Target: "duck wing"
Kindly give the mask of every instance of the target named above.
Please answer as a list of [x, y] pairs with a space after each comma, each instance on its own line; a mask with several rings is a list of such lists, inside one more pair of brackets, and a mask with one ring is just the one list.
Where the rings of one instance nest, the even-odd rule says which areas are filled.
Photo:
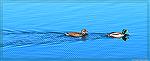
[[71, 32], [67, 34], [70, 36], [81, 36], [81, 33], [77, 32]]

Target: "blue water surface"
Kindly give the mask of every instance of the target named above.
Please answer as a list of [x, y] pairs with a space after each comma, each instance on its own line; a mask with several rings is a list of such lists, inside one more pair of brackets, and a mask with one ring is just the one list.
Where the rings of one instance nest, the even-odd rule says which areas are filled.
[[[3, 46], [2, 44], [3, 50], [3, 57], [6, 58], [27, 58], [31, 57], [38, 58], [147, 58], [147, 8], [145, 3], [91, 3], [4, 3], [3, 12]], [[123, 39], [113, 38], [109, 38], [105, 36], [108, 33], [116, 31], [121, 33], [122, 29], [128, 29], [130, 35], [128, 40], [126, 41], [121, 40]], [[86, 38], [76, 37], [68, 37], [63, 34], [66, 32], [70, 32], [74, 31], [76, 32], [80, 32], [83, 27], [87, 29], [89, 34]]]

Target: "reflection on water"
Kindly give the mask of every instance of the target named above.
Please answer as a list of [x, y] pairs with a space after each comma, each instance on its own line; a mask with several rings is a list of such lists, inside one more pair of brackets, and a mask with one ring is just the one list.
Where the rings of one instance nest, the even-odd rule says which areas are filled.
[[64, 42], [74, 42], [81, 41], [94, 40], [96, 39], [109, 38], [105, 35], [108, 33], [90, 33], [85, 37], [71, 37], [63, 35], [66, 33], [64, 32], [45, 32], [29, 31], [15, 31], [7, 30], [3, 30], [3, 43], [2, 45], [3, 47], [8, 46], [28, 46], [35, 45], [48, 44], [52, 45], [56, 44], [60, 44]]

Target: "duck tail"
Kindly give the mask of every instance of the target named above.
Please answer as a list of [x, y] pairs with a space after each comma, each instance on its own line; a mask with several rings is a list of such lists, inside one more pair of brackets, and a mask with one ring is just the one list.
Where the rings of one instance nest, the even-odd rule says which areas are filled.
[[65, 32], [65, 36], [68, 36], [70, 34], [66, 33]]

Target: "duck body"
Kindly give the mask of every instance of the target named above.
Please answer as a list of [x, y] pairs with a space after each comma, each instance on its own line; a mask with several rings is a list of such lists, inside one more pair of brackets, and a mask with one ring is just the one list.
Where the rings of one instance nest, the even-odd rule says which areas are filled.
[[66, 33], [65, 35], [74, 37], [78, 37], [82, 36], [82, 34], [78, 32], [68, 32], [70, 33]]
[[121, 32], [112, 32], [107, 35], [108, 37], [117, 38], [121, 38], [126, 34], [122, 34]]

